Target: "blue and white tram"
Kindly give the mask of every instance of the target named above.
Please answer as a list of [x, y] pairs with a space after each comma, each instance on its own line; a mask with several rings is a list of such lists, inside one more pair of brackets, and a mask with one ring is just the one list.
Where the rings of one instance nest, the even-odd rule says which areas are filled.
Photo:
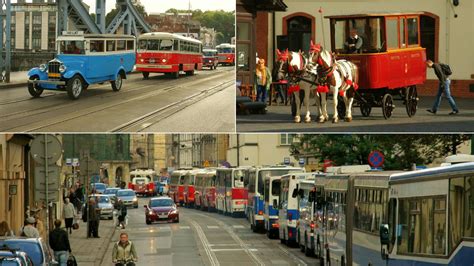
[[278, 210], [279, 200], [281, 185], [281, 176], [270, 176], [265, 179], [264, 184], [264, 225], [266, 233], [269, 238], [278, 238]]
[[390, 190], [389, 197], [389, 223], [381, 226], [380, 231], [380, 237], [382, 248], [382, 256], [387, 259], [388, 265], [474, 265], [474, 163], [470, 162], [448, 166], [444, 166], [405, 173], [392, 175], [389, 181]]
[[135, 64], [135, 37], [130, 35], [96, 34], [85, 34], [82, 32], [63, 32], [63, 34], [57, 38], [58, 49], [58, 53], [55, 58], [47, 63], [31, 69], [28, 73], [28, 90], [32, 97], [39, 97], [44, 90], [52, 90], [67, 91], [68, 96], [72, 99], [78, 99], [82, 92], [92, 84], [101, 83], [110, 81], [113, 91], [119, 91], [122, 86], [122, 80], [126, 79], [126, 75], [132, 71]]
[[248, 200], [246, 212], [247, 217], [251, 225], [251, 229], [255, 232], [264, 230], [264, 181], [267, 177], [274, 176], [281, 176], [289, 173], [293, 173], [304, 172], [304, 169], [298, 167], [282, 166], [270, 166], [266, 167], [258, 167], [254, 168], [249, 171], [248, 196]]

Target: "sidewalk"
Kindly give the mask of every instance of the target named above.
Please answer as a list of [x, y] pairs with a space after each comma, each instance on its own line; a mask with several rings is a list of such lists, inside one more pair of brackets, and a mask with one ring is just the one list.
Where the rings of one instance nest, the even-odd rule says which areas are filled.
[[77, 261], [78, 265], [100, 265], [105, 256], [107, 255], [106, 252], [112, 237], [115, 231], [114, 220], [101, 220], [99, 226], [99, 234], [100, 238], [86, 238], [87, 227], [87, 223], [82, 222], [79, 215], [77, 219], [79, 225], [79, 229], [73, 231], [72, 235], [69, 235], [70, 245], [71, 245], [72, 253], [75, 257]]
[[17, 72], [11, 72], [10, 75], [10, 83], [5, 83], [0, 81], [0, 89], [9, 88], [14, 88], [19, 87], [26, 86], [28, 77], [27, 75], [28, 71], [21, 71]]

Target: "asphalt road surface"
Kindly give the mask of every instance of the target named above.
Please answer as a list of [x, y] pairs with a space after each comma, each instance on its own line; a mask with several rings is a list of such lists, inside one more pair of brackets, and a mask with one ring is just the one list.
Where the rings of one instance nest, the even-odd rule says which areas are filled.
[[139, 258], [138, 265], [249, 265], [315, 265], [317, 260], [306, 256], [297, 248], [289, 248], [281, 244], [279, 240], [269, 240], [265, 234], [257, 234], [252, 232], [246, 219], [229, 217], [213, 213], [179, 207], [180, 223], [154, 223], [150, 225], [145, 225], [145, 216], [143, 206], [148, 199], [139, 199], [139, 209], [129, 209], [129, 224], [125, 230], [116, 230], [103, 261], [102, 265], [111, 265], [111, 257], [113, 245], [118, 239], [121, 231], [126, 231], [129, 235], [129, 239], [135, 243]]
[[[235, 95], [235, 67], [219, 67], [213, 71], [205, 69], [196, 72], [194, 76], [185, 76], [183, 73], [179, 79], [170, 79], [161, 74], [152, 74], [148, 80], [144, 80], [140, 73], [132, 74], [124, 81], [121, 91], [113, 92], [109, 83], [90, 86], [81, 96], [78, 100], [70, 100], [65, 92], [44, 91], [41, 98], [32, 98], [29, 94], [26, 87], [8, 88], [0, 88], [0, 132], [140, 132], [144, 131], [163, 132], [169, 132], [179, 124], [180, 131], [213, 132], [235, 132], [235, 122], [229, 123], [229, 117], [235, 118], [234, 97], [229, 97], [230, 94]], [[223, 114], [210, 120], [205, 115], [194, 116], [192, 123], [181, 123], [177, 118], [190, 113]]]
[[289, 106], [280, 105], [276, 106], [272, 105], [267, 107], [267, 114], [237, 115], [237, 132], [353, 132], [368, 133], [381, 132], [390, 133], [395, 132], [399, 133], [416, 132], [440, 133], [469, 132], [474, 132], [474, 102], [470, 99], [456, 99], [460, 113], [454, 116], [448, 115], [451, 111], [446, 99], [442, 98], [441, 107], [436, 115], [430, 114], [425, 110], [430, 108], [434, 101], [434, 97], [420, 97], [417, 113], [412, 117], [408, 117], [404, 106], [401, 101], [395, 101], [395, 109], [390, 119], [384, 119], [381, 107], [374, 107], [369, 117], [363, 117], [358, 107], [353, 109], [353, 118], [352, 122], [345, 122], [341, 120], [336, 124], [331, 123], [332, 115], [332, 100], [328, 101], [328, 113], [330, 117], [329, 121], [322, 124], [317, 122], [316, 109], [314, 105], [314, 99], [310, 99], [311, 104], [310, 109], [312, 119], [312, 123], [305, 123], [303, 111], [301, 124], [294, 123]]

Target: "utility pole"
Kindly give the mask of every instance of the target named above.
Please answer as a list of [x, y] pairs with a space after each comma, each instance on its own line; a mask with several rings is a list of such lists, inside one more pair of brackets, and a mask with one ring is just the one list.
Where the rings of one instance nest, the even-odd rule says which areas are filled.
[[[1, 0], [0, 19], [0, 26], [1, 30], [0, 39], [0, 74], [1, 82], [10, 83], [11, 59], [11, 0]], [[5, 32], [5, 41], [3, 38], [3, 32]], [[4, 18], [5, 20], [5, 27], [3, 23]]]

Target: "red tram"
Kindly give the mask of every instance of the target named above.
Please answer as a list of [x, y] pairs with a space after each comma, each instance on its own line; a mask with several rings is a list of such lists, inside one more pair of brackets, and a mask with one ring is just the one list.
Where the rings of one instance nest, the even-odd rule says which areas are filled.
[[202, 70], [202, 43], [198, 40], [171, 33], [161, 32], [154, 32], [140, 35], [138, 39], [138, 47], [136, 59], [136, 70], [142, 72], [144, 79], [148, 78], [150, 73], [164, 73], [178, 79], [180, 71], [184, 71], [187, 75], [193, 75], [195, 70]]
[[[416, 115], [418, 100], [416, 86], [424, 83], [426, 79], [426, 49], [421, 47], [420, 36], [420, 18], [421, 12], [414, 13], [390, 13], [345, 15], [325, 16], [330, 19], [331, 41], [331, 50], [335, 52], [338, 59], [346, 59], [356, 64], [359, 69], [359, 86], [355, 98], [354, 105], [360, 108], [362, 115], [366, 117], [370, 115], [372, 107], [382, 107], [383, 114], [386, 119], [390, 118], [395, 107], [394, 103], [394, 96], [400, 97], [404, 104], [409, 117]], [[357, 34], [362, 40], [362, 45], [356, 49], [349, 49], [355, 47], [348, 47], [348, 41], [351, 34]], [[337, 108], [344, 114], [345, 105], [341, 105]]]
[[235, 45], [234, 45], [227, 43], [223, 43], [221, 44], [216, 46], [216, 48], [218, 52], [218, 63], [222, 65], [235, 65]]

